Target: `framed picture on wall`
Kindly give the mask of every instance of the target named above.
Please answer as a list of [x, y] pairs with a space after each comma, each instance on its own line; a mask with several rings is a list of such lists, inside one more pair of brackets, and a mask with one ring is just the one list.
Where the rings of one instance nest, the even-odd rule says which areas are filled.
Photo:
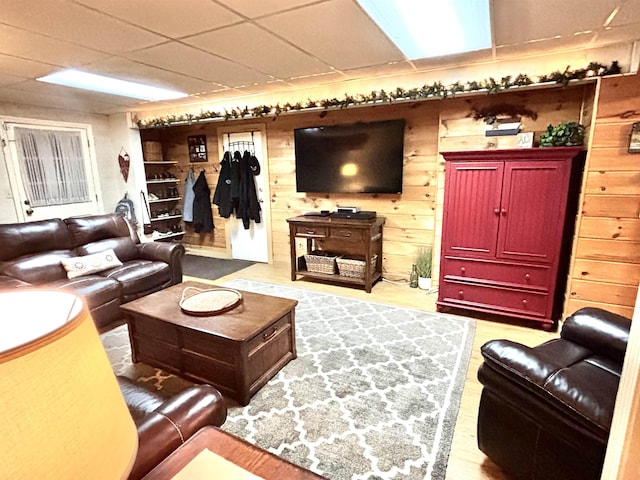
[[206, 139], [206, 135], [197, 135], [193, 136], [188, 136], [188, 145], [190, 162], [207, 162], [208, 160]]
[[637, 123], [632, 124], [628, 152], [631, 153], [640, 153], [640, 122], [635, 122]]

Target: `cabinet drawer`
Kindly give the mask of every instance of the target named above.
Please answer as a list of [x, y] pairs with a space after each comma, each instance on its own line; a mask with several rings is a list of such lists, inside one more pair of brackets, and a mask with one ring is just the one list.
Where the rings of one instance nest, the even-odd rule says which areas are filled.
[[370, 235], [368, 230], [358, 229], [354, 229], [346, 227], [331, 227], [329, 230], [329, 237], [333, 239], [338, 239], [346, 241], [351, 241], [356, 242], [365, 241], [368, 235]]
[[328, 227], [324, 226], [296, 225], [294, 228], [294, 235], [298, 237], [319, 238], [323, 238], [327, 237], [328, 231]]
[[248, 357], [247, 380], [250, 385], [275, 365], [284, 357], [289, 353], [293, 354], [292, 325], [291, 313], [288, 313], [275, 323], [265, 329], [248, 341], [247, 347]]
[[524, 265], [514, 265], [504, 264], [488, 261], [483, 261], [455, 258], [446, 258], [443, 264], [443, 272], [446, 280], [460, 279], [479, 280], [485, 280], [502, 284], [510, 284], [525, 287], [535, 287], [543, 289], [548, 289], [550, 278], [550, 269], [544, 266]]
[[509, 313], [528, 316], [545, 317], [550, 298], [548, 294], [491, 286], [473, 285], [445, 280], [440, 287], [440, 301], [452, 305], [466, 306], [477, 309], [494, 310], [499, 310]]
[[152, 342], [157, 340], [171, 345], [177, 348], [179, 344], [177, 328], [172, 324], [161, 322], [138, 315], [130, 314], [133, 318], [133, 319], [129, 321], [129, 328], [134, 336], [139, 337], [146, 337]]

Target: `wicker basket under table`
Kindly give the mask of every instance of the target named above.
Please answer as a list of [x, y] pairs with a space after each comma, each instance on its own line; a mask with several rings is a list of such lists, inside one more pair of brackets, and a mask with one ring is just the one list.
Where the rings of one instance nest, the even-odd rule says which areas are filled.
[[[364, 278], [365, 270], [365, 259], [355, 259], [339, 257], [336, 260], [338, 267], [339, 275], [354, 278]], [[375, 271], [377, 260], [377, 255], [373, 255], [370, 261], [370, 267], [372, 272]]]
[[331, 274], [336, 274], [336, 261], [338, 256], [330, 252], [319, 250], [315, 250], [304, 255], [305, 260], [308, 272]]

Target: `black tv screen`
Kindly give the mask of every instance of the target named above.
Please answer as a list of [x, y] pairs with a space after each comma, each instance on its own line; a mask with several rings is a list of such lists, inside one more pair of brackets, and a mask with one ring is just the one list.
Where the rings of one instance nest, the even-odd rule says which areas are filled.
[[376, 122], [294, 129], [295, 147], [296, 187], [298, 192], [330, 193], [402, 193], [404, 125], [404, 120], [393, 120]]

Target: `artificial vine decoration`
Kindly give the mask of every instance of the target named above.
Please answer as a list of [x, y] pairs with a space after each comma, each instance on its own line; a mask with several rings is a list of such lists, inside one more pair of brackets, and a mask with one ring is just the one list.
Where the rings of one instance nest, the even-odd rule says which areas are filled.
[[335, 98], [315, 100], [310, 99], [305, 103], [290, 103], [271, 105], [261, 105], [251, 108], [247, 106], [243, 108], [238, 107], [222, 111], [203, 110], [198, 114], [169, 115], [141, 120], [136, 118], [136, 123], [139, 128], [157, 128], [180, 124], [188, 124], [212, 120], [230, 120], [273, 115], [275, 117], [288, 112], [322, 108], [326, 110], [333, 108], [345, 109], [352, 106], [381, 103], [389, 103], [402, 100], [418, 100], [432, 98], [445, 98], [462, 93], [485, 91], [489, 94], [501, 92], [513, 87], [547, 83], [556, 83], [565, 86], [572, 80], [579, 80], [591, 77], [612, 75], [622, 73], [617, 61], [613, 61], [610, 67], [593, 61], [585, 68], [571, 71], [568, 66], [563, 72], [556, 71], [539, 77], [535, 81], [525, 74], [520, 74], [515, 77], [507, 76], [497, 80], [492, 77], [481, 81], [457, 82], [447, 86], [439, 82], [412, 89], [397, 88], [389, 92], [384, 90], [372, 91], [368, 94], [345, 95], [344, 98]]
[[527, 117], [536, 120], [538, 116], [537, 112], [529, 109], [521, 105], [514, 105], [506, 103], [499, 103], [501, 104], [487, 106], [480, 108], [472, 107], [472, 118], [475, 120], [483, 119], [487, 124], [494, 124], [497, 120], [499, 116], [505, 116], [513, 118], [520, 117]]

